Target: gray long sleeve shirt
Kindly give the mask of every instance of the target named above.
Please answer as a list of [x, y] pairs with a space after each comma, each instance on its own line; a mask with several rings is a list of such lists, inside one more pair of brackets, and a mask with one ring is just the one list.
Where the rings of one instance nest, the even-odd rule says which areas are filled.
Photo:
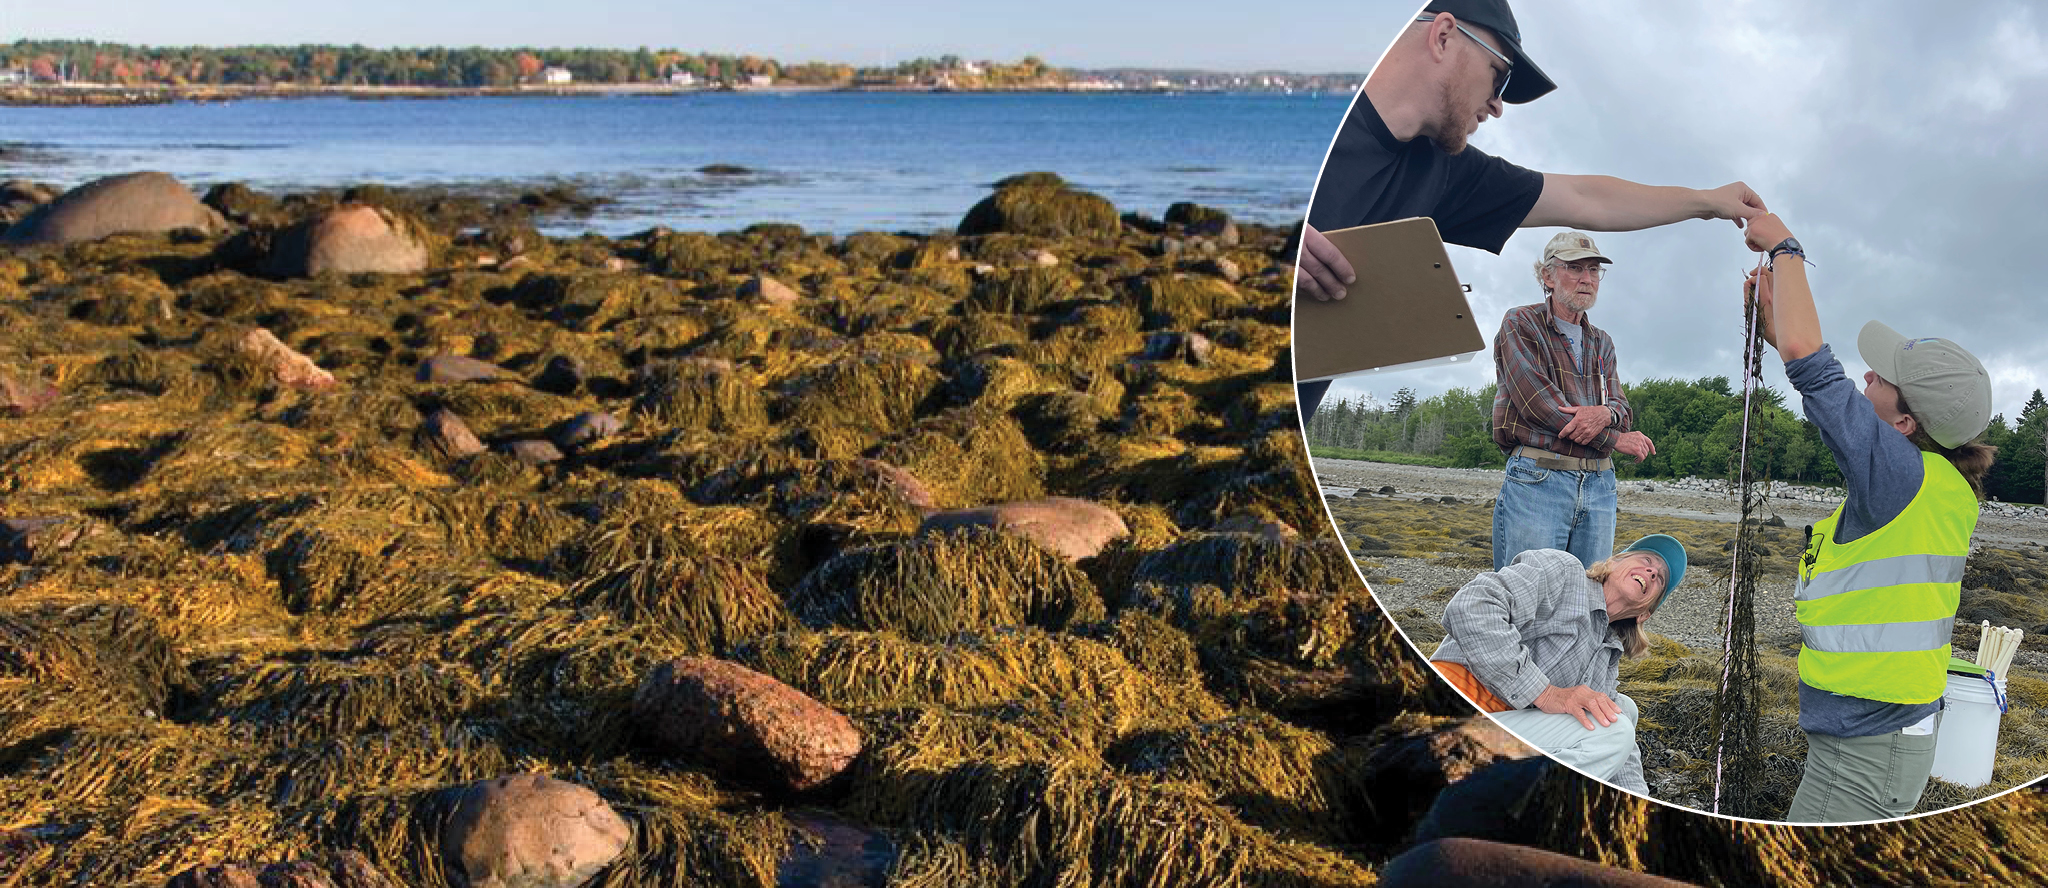
[[1447, 637], [1430, 659], [1464, 664], [1480, 682], [1514, 708], [1528, 708], [1548, 686], [1569, 687], [1584, 685], [1613, 699], [1617, 694], [1619, 662], [1623, 652], [1619, 636], [1611, 629], [1600, 584], [1585, 577], [1585, 568], [1574, 555], [1559, 550], [1532, 550], [1519, 554], [1503, 571], [1480, 573], [1451, 599], [1442, 617]]
[[[1897, 518], [1918, 493], [1925, 473], [1920, 449], [1877, 415], [1871, 403], [1847, 377], [1828, 345], [1824, 345], [1816, 353], [1784, 363], [1789, 380], [1801, 394], [1805, 416], [1815, 424], [1844, 476], [1846, 496], [1834, 543], [1848, 543], [1865, 536]], [[1943, 707], [1940, 699], [1924, 704], [1898, 704], [1841, 695], [1811, 687], [1802, 681], [1799, 688], [1801, 729], [1814, 733], [1845, 737], [1876, 736], [1919, 722]]]

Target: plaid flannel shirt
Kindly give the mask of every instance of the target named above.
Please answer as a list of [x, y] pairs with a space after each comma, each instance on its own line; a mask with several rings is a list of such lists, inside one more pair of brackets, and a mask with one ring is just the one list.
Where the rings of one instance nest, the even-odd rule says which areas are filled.
[[[1547, 302], [1508, 310], [1493, 346], [1498, 386], [1492, 417], [1494, 442], [1505, 452], [1523, 444], [1571, 457], [1595, 459], [1611, 456], [1619, 435], [1632, 429], [1633, 417], [1618, 377], [1612, 339], [1582, 315], [1584, 350], [1582, 372], [1572, 362], [1569, 338], [1555, 327]], [[1614, 421], [1585, 446], [1558, 434], [1573, 418], [1564, 406], [1605, 405], [1613, 411]]]
[[1618, 667], [1623, 651], [1620, 637], [1610, 627], [1600, 584], [1585, 577], [1585, 568], [1574, 556], [1559, 550], [1532, 550], [1520, 554], [1503, 571], [1480, 573], [1451, 599], [1442, 618], [1447, 637], [1429, 659], [1464, 664], [1482, 684], [1515, 708], [1528, 708], [1549, 685], [1565, 688], [1585, 685], [1614, 699], [1618, 686]]

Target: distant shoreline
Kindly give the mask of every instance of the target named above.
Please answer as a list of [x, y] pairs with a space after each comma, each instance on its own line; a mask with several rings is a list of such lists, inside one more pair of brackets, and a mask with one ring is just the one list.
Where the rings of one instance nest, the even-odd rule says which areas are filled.
[[782, 94], [844, 92], [920, 94], [1007, 93], [1138, 95], [1187, 94], [1287, 95], [1279, 91], [1236, 91], [1175, 88], [1104, 88], [1045, 84], [1004, 88], [964, 88], [936, 86], [797, 85], [760, 87], [710, 87], [657, 84], [600, 84], [499, 87], [291, 86], [130, 86], [103, 84], [70, 84], [59, 86], [41, 85], [0, 88], [0, 107], [108, 107], [170, 104], [183, 102], [206, 103], [266, 99], [344, 98], [355, 100], [423, 100], [488, 97], [538, 97], [561, 98], [625, 96], [644, 97], [672, 97], [716, 93]]

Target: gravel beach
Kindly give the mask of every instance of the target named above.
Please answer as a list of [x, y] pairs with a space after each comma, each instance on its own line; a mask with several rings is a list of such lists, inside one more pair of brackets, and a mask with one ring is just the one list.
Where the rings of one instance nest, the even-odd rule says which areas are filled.
[[[1340, 506], [1350, 501], [1354, 492], [1364, 490], [1373, 501], [1427, 504], [1447, 496], [1459, 502], [1438, 507], [1489, 509], [1502, 478], [1498, 469], [1455, 469], [1315, 458], [1313, 465], [1327, 502]], [[1367, 559], [1368, 583], [1384, 608], [1419, 646], [1428, 651], [1440, 636], [1439, 618], [1450, 593], [1487, 567], [1470, 559], [1476, 547], [1465, 547], [1461, 558], [1374, 556]], [[1720, 625], [1726, 601], [1726, 553], [1692, 551], [1694, 569], [1647, 628], [1701, 652], [1722, 646]], [[1706, 489], [1716, 483], [1692, 479], [1675, 483], [1661, 480], [1624, 480], [1618, 484], [1622, 531], [1617, 533], [1617, 545], [1623, 542], [1632, 518], [1657, 528], [1657, 519], [1735, 523], [1740, 505], [1729, 493]], [[2037, 550], [2048, 544], [2048, 509], [1987, 503], [1974, 538], [1974, 546]], [[1779, 544], [1765, 543], [1787, 565], [1796, 554], [1803, 527], [1827, 516], [1839, 502], [1839, 492], [1782, 484], [1772, 499], [1769, 513], [1785, 521]], [[1799, 635], [1792, 604], [1793, 584], [1788, 568], [1759, 580], [1756, 636], [1763, 649], [1796, 653]], [[2024, 650], [2017, 661], [2025, 666], [2048, 667], [2048, 651]], [[1389, 495], [1375, 493], [1389, 486], [1395, 491]], [[1958, 651], [1966, 649], [1965, 639], [1958, 637]]]

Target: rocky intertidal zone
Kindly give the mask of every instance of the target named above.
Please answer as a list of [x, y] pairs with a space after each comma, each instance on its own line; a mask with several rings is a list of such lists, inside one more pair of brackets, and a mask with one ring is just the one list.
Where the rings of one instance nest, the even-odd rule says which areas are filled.
[[0, 498], [0, 883], [12, 885], [292, 885], [1365, 884], [1407, 837], [1416, 803], [1473, 767], [1523, 751], [1498, 733], [1453, 743], [1460, 707], [1401, 649], [1325, 525], [1296, 429], [1289, 373], [1287, 234], [1188, 204], [1145, 219], [1042, 173], [1006, 180], [949, 235], [820, 235], [782, 224], [717, 235], [659, 230], [622, 238], [543, 238], [513, 209], [373, 187], [281, 198], [227, 185], [196, 193], [162, 174], [134, 174], [70, 190], [18, 187], [0, 260]]
[[1039, 173], [1003, 181], [950, 235], [823, 235], [780, 224], [715, 235], [657, 230], [622, 238], [547, 239], [530, 224], [556, 197], [500, 201], [376, 188], [282, 197], [137, 173], [69, 190], [10, 182], [0, 195], [0, 484], [0, 886], [71, 886], [1270, 885], [1440, 884], [1446, 870], [1642, 885], [1616, 866], [1713, 884], [1879, 882], [1905, 859], [1932, 884], [2025, 879], [2048, 848], [2035, 795], [2013, 795], [1952, 819], [1851, 831], [1791, 831], [1684, 815], [1547, 768], [1433, 680], [1383, 619], [1327, 525], [1296, 429], [1287, 357], [1287, 236], [1190, 203], [1151, 220]]

